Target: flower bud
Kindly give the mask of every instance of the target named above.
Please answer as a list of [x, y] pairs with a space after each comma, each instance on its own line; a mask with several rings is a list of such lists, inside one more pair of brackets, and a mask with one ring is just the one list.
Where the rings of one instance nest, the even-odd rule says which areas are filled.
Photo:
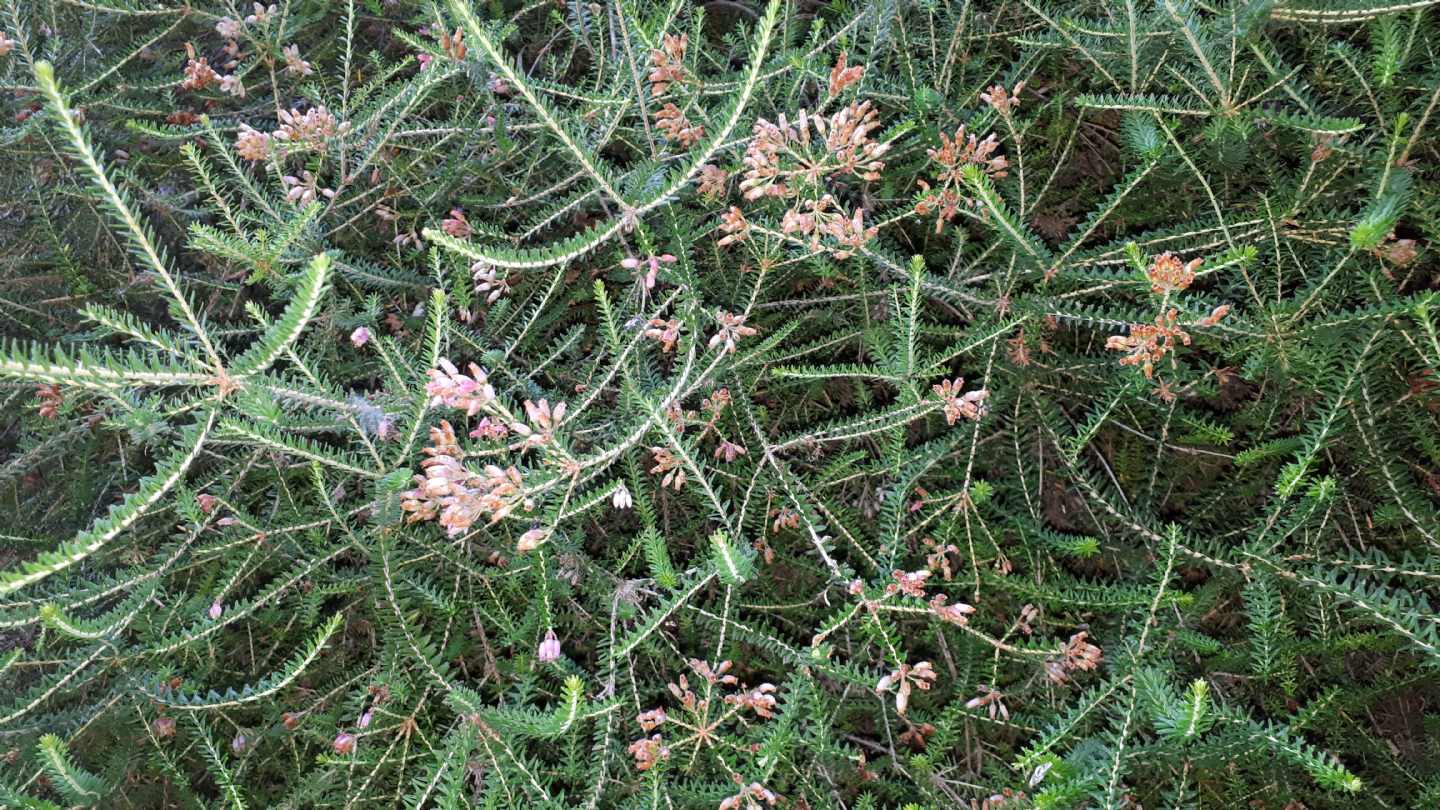
[[357, 739], [355, 735], [346, 732], [342, 732], [336, 735], [332, 745], [334, 752], [338, 755], [344, 756], [349, 755], [354, 752], [357, 743]]
[[559, 641], [552, 628], [551, 629], [546, 632], [545, 639], [541, 642], [537, 651], [537, 656], [540, 662], [545, 663], [550, 663], [558, 660], [561, 656], [561, 646]]

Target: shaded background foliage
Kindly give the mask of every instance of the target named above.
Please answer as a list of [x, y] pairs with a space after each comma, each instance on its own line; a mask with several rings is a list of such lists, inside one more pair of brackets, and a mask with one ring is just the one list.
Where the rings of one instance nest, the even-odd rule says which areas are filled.
[[[1440, 574], [1439, 316], [1435, 297], [1437, 26], [1429, 2], [712, 2], [137, 4], [25, 0], [0, 11], [3, 458], [0, 462], [0, 801], [8, 806], [201, 807], [1433, 807], [1440, 803], [1435, 583]], [[449, 502], [423, 491], [445, 475]]]

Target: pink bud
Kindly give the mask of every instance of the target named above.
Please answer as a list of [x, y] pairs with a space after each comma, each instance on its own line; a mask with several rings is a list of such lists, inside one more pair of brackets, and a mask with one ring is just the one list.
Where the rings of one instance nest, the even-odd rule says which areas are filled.
[[357, 328], [350, 334], [350, 340], [356, 348], [363, 347], [371, 339], [371, 334], [367, 327], [362, 326]]
[[343, 756], [353, 753], [356, 747], [357, 739], [355, 735], [343, 732], [336, 735], [334, 740], [332, 746], [336, 754]]
[[176, 722], [174, 718], [161, 716], [155, 719], [151, 725], [157, 737], [162, 738], [174, 737], [176, 730]]
[[208, 611], [209, 617], [213, 620], [217, 620], [221, 617], [223, 610], [222, 603], [218, 600], [213, 602]]
[[373, 713], [371, 710], [367, 710], [357, 719], [357, 727], [361, 729], [368, 728], [373, 718]]
[[212, 495], [206, 494], [199, 494], [196, 499], [199, 509], [205, 514], [210, 514], [214, 509], [218, 502], [218, 498]]
[[550, 663], [558, 660], [561, 656], [561, 645], [553, 630], [553, 628], [547, 631], [544, 639], [539, 646], [537, 656], [540, 662], [545, 663]]

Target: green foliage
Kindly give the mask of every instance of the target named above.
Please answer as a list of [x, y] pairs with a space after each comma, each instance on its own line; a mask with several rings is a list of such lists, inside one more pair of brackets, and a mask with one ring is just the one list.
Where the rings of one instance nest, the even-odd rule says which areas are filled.
[[18, 0], [0, 13], [1, 173], [0, 499], [0, 803], [7, 807], [832, 808], [1434, 807], [1440, 794], [1440, 523], [1440, 337], [1433, 242], [1440, 237], [1440, 33], [1431, 0], [884, 2], [319, 2], [254, 5]]

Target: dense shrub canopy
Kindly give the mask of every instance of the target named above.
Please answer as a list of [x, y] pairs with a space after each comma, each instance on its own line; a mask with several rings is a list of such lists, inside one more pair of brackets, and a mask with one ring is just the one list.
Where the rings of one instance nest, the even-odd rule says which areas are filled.
[[1440, 234], [1440, 32], [1428, 0], [739, 1], [281, 0], [275, 4], [12, 0], [0, 15], [0, 207], [3, 434], [0, 438], [0, 805], [20, 807], [271, 808], [1323, 808], [1440, 806], [1440, 640], [1434, 608], [1440, 571], [1440, 304], [1432, 245]]

